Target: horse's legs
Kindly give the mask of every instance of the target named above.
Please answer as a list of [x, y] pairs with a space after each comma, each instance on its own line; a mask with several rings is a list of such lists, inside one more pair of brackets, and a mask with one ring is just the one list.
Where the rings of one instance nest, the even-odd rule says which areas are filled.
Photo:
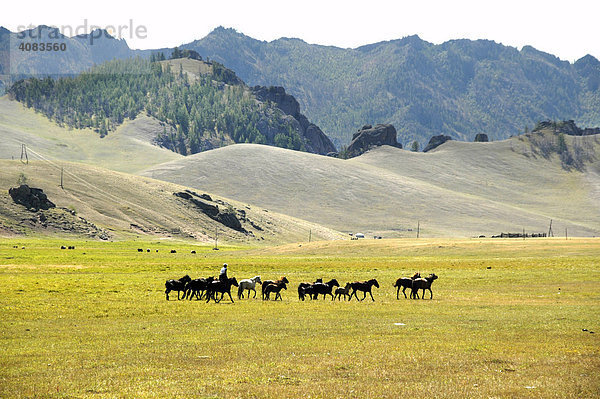
[[371, 291], [369, 289], [369, 293], [372, 299], [373, 302], [374, 300], [374, 299]]
[[360, 300], [363, 301], [366, 297], [366, 291], [364, 291], [363, 294], [363, 298]]
[[429, 288], [430, 294], [430, 298], [431, 300], [433, 296], [431, 288]]
[[406, 295], [405, 291], [407, 287], [405, 286], [404, 286], [402, 291], [405, 297], [405, 299], [407, 299], [407, 295]]
[[399, 299], [400, 285], [398, 285], [397, 290], [397, 301]]
[[169, 294], [170, 290], [168, 289], [166, 289], [165, 291], [166, 297], [167, 302], [169, 299]]
[[228, 294], [232, 303], [234, 303], [234, 301], [231, 295], [231, 292], [229, 291], [227, 291]]

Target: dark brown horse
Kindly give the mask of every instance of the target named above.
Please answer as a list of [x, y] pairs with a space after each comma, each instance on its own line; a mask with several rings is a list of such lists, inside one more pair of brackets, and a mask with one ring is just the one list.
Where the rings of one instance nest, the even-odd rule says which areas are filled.
[[289, 282], [288, 280], [284, 275], [277, 280], [269, 280], [263, 281], [262, 288], [262, 298], [264, 301], [265, 297], [265, 291], [266, 287], [270, 284], [275, 284], [282, 283], [289, 284]]
[[333, 301], [334, 298], [332, 293], [333, 287], [339, 287], [339, 282], [335, 279], [333, 279], [325, 283], [318, 282], [312, 285], [312, 291], [313, 299], [318, 299], [318, 296], [322, 294], [325, 300], [326, 295], [330, 295]]
[[[224, 281], [218, 280], [212, 281], [208, 286], [206, 292], [207, 303], [212, 299], [217, 303], [223, 299], [225, 292], [229, 295], [231, 302], [234, 303], [233, 299], [231, 295], [231, 286], [238, 286], [238, 283], [235, 277], [225, 279]], [[221, 293], [220, 299], [217, 299], [217, 293]]]
[[270, 300], [270, 295], [272, 292], [276, 293], [274, 300], [276, 301], [278, 297], [281, 301], [282, 299], [280, 291], [283, 289], [287, 290], [287, 286], [285, 282], [279, 282], [281, 283], [276, 283], [268, 284], [266, 288], [265, 289], [266, 300]]
[[336, 288], [334, 295], [334, 299], [342, 300], [341, 299], [343, 295], [344, 299], [346, 301], [349, 296], [351, 286], [348, 282], [345, 287], [340, 287]]
[[166, 299], [169, 300], [169, 291], [177, 291], [178, 295], [178, 300], [180, 300], [180, 292], [184, 292], [184, 300], [185, 298], [185, 289], [186, 285], [191, 279], [187, 274], [179, 280], [167, 280], [165, 283], [166, 291], [165, 289]]
[[[379, 284], [376, 279], [372, 279], [367, 281], [350, 283], [350, 287], [352, 290], [349, 301], [353, 296], [360, 301], [365, 300], [367, 291], [374, 302], [374, 299], [371, 291], [373, 286], [379, 288]], [[359, 299], [357, 295], [357, 291], [362, 291], [364, 295], [362, 299]]]
[[185, 290], [184, 298], [188, 298], [190, 300], [195, 296], [197, 300], [202, 299], [206, 290], [211, 282], [214, 281], [214, 276], [210, 276], [212, 277], [195, 279], [187, 283]]
[[421, 289], [423, 290], [422, 295], [423, 300], [425, 295], [425, 290], [430, 290], [430, 300], [433, 296], [431, 286], [434, 280], [435, 280], [439, 277], [432, 273], [428, 277], [424, 278], [419, 278], [414, 280], [412, 286], [411, 294], [411, 298], [415, 299], [419, 299], [418, 290]]
[[314, 293], [313, 289], [313, 285], [318, 283], [322, 283], [322, 278], [318, 278], [314, 283], [302, 282], [300, 283], [298, 287], [298, 291], [299, 299], [303, 301], [305, 300], [305, 296], [308, 295], [311, 300], [313, 299], [313, 295]]
[[407, 297], [405, 291], [407, 288], [411, 289], [414, 280], [421, 277], [419, 272], [415, 272], [412, 277], [402, 277], [397, 280], [394, 284], [393, 286], [398, 288], [397, 289], [397, 299], [399, 299], [399, 294], [401, 286], [402, 287], [402, 291], [406, 299]]

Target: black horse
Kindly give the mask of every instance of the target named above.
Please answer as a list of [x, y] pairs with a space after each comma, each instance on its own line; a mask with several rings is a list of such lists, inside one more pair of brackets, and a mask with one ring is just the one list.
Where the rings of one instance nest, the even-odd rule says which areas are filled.
[[166, 299], [169, 300], [169, 291], [177, 291], [178, 295], [178, 300], [180, 300], [180, 292], [184, 292], [184, 300], [185, 298], [185, 288], [187, 283], [191, 281], [191, 279], [187, 274], [179, 280], [167, 280], [165, 283], [166, 291], [165, 289]]
[[412, 288], [413, 281], [416, 279], [421, 277], [419, 272], [415, 272], [412, 277], [404, 277], [397, 279], [397, 280], [393, 286], [398, 288], [397, 289], [397, 299], [399, 299], [399, 294], [401, 286], [402, 287], [402, 291], [405, 297], [406, 300], [407, 297], [405, 291], [408, 288]]
[[415, 299], [419, 299], [418, 291], [421, 289], [423, 290], [422, 295], [423, 300], [425, 295], [425, 290], [430, 290], [430, 300], [433, 296], [431, 286], [434, 280], [435, 280], [439, 277], [433, 273], [428, 276], [429, 277], [423, 278], [419, 278], [414, 280], [412, 286], [411, 294], [411, 298]]
[[299, 284], [298, 288], [298, 292], [299, 300], [305, 301], [305, 297], [307, 294], [312, 301], [313, 298], [314, 291], [313, 289], [313, 285], [318, 283], [322, 283], [322, 278], [318, 278], [314, 283], [303, 282]]
[[[374, 299], [371, 291], [373, 286], [379, 288], [379, 284], [376, 279], [372, 279], [367, 281], [350, 283], [350, 287], [352, 290], [349, 301], [353, 296], [360, 301], [365, 300], [367, 291], [374, 302]], [[362, 299], [359, 299], [357, 295], [357, 291], [362, 291], [364, 295]]]
[[188, 298], [190, 300], [195, 296], [197, 300], [202, 299], [206, 290], [211, 282], [214, 281], [214, 277], [213, 276], [206, 278], [201, 278], [192, 280], [186, 285], [184, 298]]
[[333, 301], [334, 297], [332, 293], [333, 287], [339, 287], [339, 283], [336, 279], [332, 279], [326, 283], [319, 282], [312, 285], [312, 291], [313, 299], [318, 299], [318, 296], [322, 294], [325, 300], [326, 295], [330, 295]]
[[[218, 280], [212, 281], [208, 286], [206, 292], [207, 304], [212, 299], [217, 303], [223, 299], [225, 292], [229, 295], [231, 302], [234, 303], [234, 301], [231, 295], [231, 286], [237, 287], [238, 283], [235, 277], [231, 277], [224, 281]], [[217, 299], [217, 293], [221, 293], [220, 299]]]

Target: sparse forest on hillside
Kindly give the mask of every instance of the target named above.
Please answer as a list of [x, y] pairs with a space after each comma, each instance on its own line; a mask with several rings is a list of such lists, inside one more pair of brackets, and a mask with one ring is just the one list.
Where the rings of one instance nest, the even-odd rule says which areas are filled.
[[[158, 143], [179, 153], [186, 155], [232, 143], [248, 143], [269, 144], [296, 150], [304, 150], [304, 143], [299, 133], [283, 116], [281, 111], [271, 104], [258, 102], [244, 84], [237, 84], [235, 74], [216, 62], [211, 63], [212, 74], [199, 74], [193, 81], [182, 70], [172, 71], [169, 65], [137, 58], [111, 61], [100, 65], [74, 78], [42, 79], [33, 78], [17, 82], [9, 90], [10, 95], [27, 106], [37, 110], [58, 123], [75, 128], [92, 128], [104, 136], [128, 119], [133, 119], [143, 111], [165, 123], [163, 133], [156, 138]], [[267, 126], [277, 132], [271, 138], [261, 131], [261, 126]]]

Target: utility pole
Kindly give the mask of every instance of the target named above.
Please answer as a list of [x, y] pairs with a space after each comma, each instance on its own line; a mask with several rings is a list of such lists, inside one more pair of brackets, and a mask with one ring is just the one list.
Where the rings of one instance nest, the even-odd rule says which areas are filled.
[[523, 226], [523, 235], [522, 233], [523, 237], [523, 240], [525, 240], [525, 230]]
[[568, 240], [568, 230], [566, 226], [565, 229], [565, 239]]
[[418, 221], [417, 232], [417, 238], [416, 236], [417, 240], [420, 236], [420, 221]]
[[552, 220], [551, 218], [550, 222], [548, 234], [548, 237], [554, 237], [552, 229]]
[[311, 242], [312, 234], [312, 229], [310, 229], [309, 232], [309, 244]]
[[60, 188], [63, 189], [64, 189], [63, 184], [63, 167], [61, 167], [61, 171], [60, 184]]
[[28, 164], [28, 158], [26, 146], [25, 144], [22, 144], [21, 149], [21, 162], [25, 164]]

